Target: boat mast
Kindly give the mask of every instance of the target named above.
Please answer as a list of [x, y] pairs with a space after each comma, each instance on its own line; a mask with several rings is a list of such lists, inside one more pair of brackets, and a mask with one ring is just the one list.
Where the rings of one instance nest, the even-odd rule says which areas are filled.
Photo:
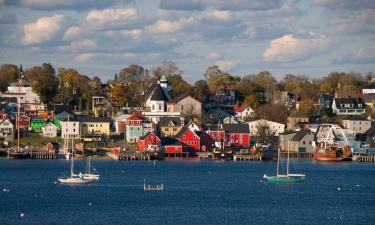
[[22, 65], [20, 65], [19, 75], [18, 84], [18, 96], [17, 113], [17, 119], [16, 117], [17, 123], [17, 151], [20, 151], [20, 125], [19, 121], [20, 111], [20, 104], [21, 96], [20, 98], [21, 92], [20, 88], [21, 86], [21, 79], [23, 75], [22, 74]]
[[278, 152], [277, 167], [276, 175], [278, 178], [279, 174], [279, 169], [280, 161], [279, 163], [280, 159], [280, 149], [277, 150]]
[[287, 173], [286, 174], [288, 177], [289, 173], [289, 163], [290, 159], [289, 152], [290, 152], [288, 147], [287, 161]]

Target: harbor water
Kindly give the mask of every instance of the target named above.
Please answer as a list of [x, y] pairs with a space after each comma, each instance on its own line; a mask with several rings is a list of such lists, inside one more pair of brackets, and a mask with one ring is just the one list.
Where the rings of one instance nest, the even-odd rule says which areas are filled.
[[[306, 174], [306, 182], [298, 184], [270, 184], [262, 181], [263, 174], [274, 175], [276, 162], [226, 162], [206, 160], [166, 161], [133, 161], [91, 160], [92, 165], [101, 176], [101, 180], [87, 185], [63, 185], [54, 183], [58, 177], [69, 174], [70, 162], [63, 160], [13, 160], [1, 159], [0, 164], [0, 224], [75, 224], [140, 224], [164, 225], [189, 224], [268, 224], [300, 224], [322, 225], [345, 224], [349, 225], [360, 224], [375, 224], [375, 164], [349, 162], [331, 163], [319, 163], [309, 160], [296, 160], [294, 165], [300, 172]], [[143, 191], [144, 178], [149, 185], [164, 185], [164, 191]], [[86, 160], [76, 160], [76, 170], [83, 170]]]

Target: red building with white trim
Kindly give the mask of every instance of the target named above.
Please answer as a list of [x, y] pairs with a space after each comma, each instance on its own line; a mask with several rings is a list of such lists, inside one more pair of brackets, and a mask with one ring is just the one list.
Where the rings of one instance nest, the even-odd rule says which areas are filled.
[[147, 133], [147, 134], [137, 139], [137, 143], [136, 150], [139, 151], [143, 151], [155, 149], [155, 150], [161, 145], [161, 141], [159, 137], [153, 132], [149, 133]]

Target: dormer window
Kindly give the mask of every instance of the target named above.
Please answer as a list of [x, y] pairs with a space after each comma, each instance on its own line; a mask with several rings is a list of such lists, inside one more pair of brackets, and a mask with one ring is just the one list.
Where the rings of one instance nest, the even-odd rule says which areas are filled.
[[362, 104], [360, 102], [358, 105], [359, 108], [362, 108]]

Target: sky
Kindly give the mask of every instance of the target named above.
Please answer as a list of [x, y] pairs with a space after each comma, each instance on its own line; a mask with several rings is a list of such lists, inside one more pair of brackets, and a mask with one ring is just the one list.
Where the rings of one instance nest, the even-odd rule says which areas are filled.
[[131, 64], [137, 64], [149, 69], [162, 64], [163, 61], [172, 60], [183, 73], [183, 78], [191, 83], [204, 78], [203, 75], [209, 66], [218, 65], [221, 70], [237, 76], [243, 76], [268, 70], [280, 81], [286, 74], [304, 75], [314, 78], [321, 78], [333, 71], [369, 73], [375, 71], [375, 0], [189, 0], [0, 0], [0, 64], [22, 64], [25, 69], [45, 63], [50, 63], [56, 68], [73, 68], [90, 77], [98, 76], [104, 81], [113, 78], [115, 73]]

